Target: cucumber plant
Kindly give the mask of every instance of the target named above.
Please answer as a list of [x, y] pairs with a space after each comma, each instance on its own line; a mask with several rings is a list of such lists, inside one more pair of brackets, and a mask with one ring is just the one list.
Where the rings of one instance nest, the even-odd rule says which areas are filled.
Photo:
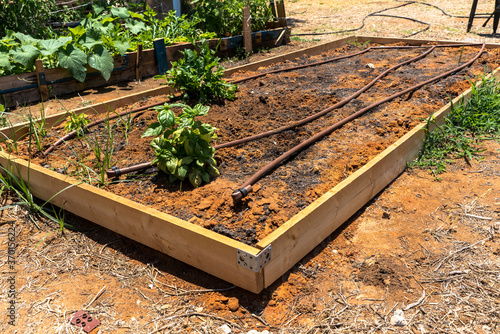
[[[155, 149], [155, 157], [152, 164], [157, 164], [158, 168], [169, 175], [169, 183], [178, 180], [183, 181], [188, 178], [193, 187], [199, 187], [203, 182], [210, 183], [210, 176], [215, 177], [220, 175], [214, 156], [216, 150], [209, 144], [216, 139], [215, 128], [208, 124], [195, 119], [195, 117], [207, 115], [210, 107], [198, 104], [193, 107], [180, 103], [170, 105], [166, 104], [154, 108], [158, 113], [158, 121], [149, 125], [141, 137], [155, 136], [150, 145]], [[173, 111], [173, 107], [181, 107], [182, 111], [177, 117]]]

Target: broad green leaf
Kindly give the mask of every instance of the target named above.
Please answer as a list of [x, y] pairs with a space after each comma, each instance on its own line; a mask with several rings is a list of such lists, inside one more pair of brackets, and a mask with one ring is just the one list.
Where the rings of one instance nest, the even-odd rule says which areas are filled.
[[108, 23], [113, 22], [117, 19], [112, 17], [111, 17], [107, 17], [105, 18], [100, 22], [104, 25], [106, 25]]
[[100, 4], [96, 3], [94, 4], [93, 5], [93, 10], [94, 14], [98, 16], [99, 15], [106, 9], [106, 7]]
[[181, 180], [184, 180], [185, 176], [186, 177], [188, 170], [185, 166], [181, 166], [177, 168], [177, 172], [176, 176]]
[[136, 35], [147, 29], [147, 28], [144, 22], [136, 20], [128, 20], [125, 25], [125, 27], [129, 29], [132, 34]]
[[174, 157], [172, 158], [166, 162], [166, 166], [169, 173], [171, 174], [175, 174], [177, 167], [177, 165], [178, 159]]
[[13, 55], [13, 60], [18, 63], [22, 64], [25, 67], [30, 70], [33, 68], [35, 61], [36, 58], [40, 55], [40, 51], [38, 49], [31, 45], [22, 45], [22, 46], [15, 49], [16, 50], [10, 50]]
[[101, 45], [96, 45], [93, 49], [93, 53], [89, 54], [88, 58], [88, 62], [89, 66], [100, 71], [105, 80], [108, 81], [114, 68], [114, 61], [112, 56], [110, 52], [105, 48]]
[[196, 188], [200, 186], [202, 181], [201, 174], [199, 170], [197, 169], [192, 169], [194, 170], [190, 171], [188, 175], [190, 183]]
[[72, 28], [68, 28], [72, 35], [73, 35], [73, 39], [75, 42], [79, 40], [82, 35], [85, 34], [86, 30], [82, 25], [79, 25], [79, 26]]
[[38, 41], [38, 39], [31, 37], [33, 36], [22, 34], [24, 33], [17, 32], [13, 34], [13, 35], [20, 40], [22, 45], [28, 45], [32, 46], [36, 44]]
[[144, 21], [145, 20], [144, 15], [130, 11], [129, 12], [130, 16], [133, 18], [139, 19]]
[[10, 61], [10, 55], [7, 53], [0, 53], [0, 68], [4, 68], [10, 71], [12, 68], [13, 67]]
[[116, 16], [122, 19], [126, 19], [130, 17], [130, 14], [126, 7], [112, 7], [111, 10], [112, 15]]
[[64, 68], [68, 69], [69, 73], [76, 79], [81, 82], [84, 82], [86, 75], [86, 71], [87, 58], [84, 52], [77, 48], [75, 48], [73, 44], [69, 44], [65, 49], [60, 49], [58, 53], [59, 65]]
[[175, 115], [173, 111], [171, 110], [167, 110], [160, 112], [158, 115], [158, 119], [163, 128], [165, 129], [173, 127], [175, 124]]
[[131, 47], [131, 44], [126, 40], [115, 40], [113, 45], [120, 54], [120, 55], [124, 55]]
[[65, 45], [72, 41], [73, 39], [72, 37], [68, 36], [62, 36], [57, 39]]
[[210, 181], [210, 176], [206, 171], [202, 170], [201, 173], [201, 174], [203, 181], [205, 181], [207, 183], [211, 182]]
[[40, 40], [38, 43], [39, 49], [42, 55], [45, 56], [49, 56], [55, 53], [62, 47], [65, 45], [64, 41], [59, 39], [50, 39], [46, 40]]
[[81, 38], [79, 41], [83, 46], [89, 49], [91, 49], [95, 46], [103, 43], [102, 38], [101, 40], [102, 35], [100, 31], [96, 29], [92, 28], [91, 29], [87, 29], [84, 35], [83, 34]]
[[162, 127], [161, 127], [159, 122], [155, 122], [150, 124], [142, 135], [142, 138], [150, 136], [159, 136], [162, 132]]

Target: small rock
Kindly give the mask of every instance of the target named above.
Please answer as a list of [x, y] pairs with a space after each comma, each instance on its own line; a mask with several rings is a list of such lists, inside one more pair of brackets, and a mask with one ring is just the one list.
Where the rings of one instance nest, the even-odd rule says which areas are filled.
[[276, 301], [274, 300], [270, 300], [268, 304], [270, 306], [275, 306], [276, 305]]
[[386, 212], [383, 212], [382, 217], [384, 219], [390, 219], [390, 213]]
[[218, 332], [222, 334], [230, 334], [232, 331], [227, 324], [226, 324], [222, 325], [222, 326], [218, 328]]
[[216, 310], [224, 310], [226, 308], [225, 305], [219, 302], [215, 302], [213, 305], [213, 308]]
[[210, 200], [206, 199], [202, 201], [196, 206], [196, 209], [200, 210], [204, 210], [208, 209], [212, 206], [213, 202]]
[[392, 316], [390, 321], [391, 325], [396, 326], [406, 326], [407, 324], [407, 322], [404, 316], [404, 312], [400, 309], [396, 309], [398, 310], [395, 310], [394, 315]]
[[235, 297], [231, 297], [228, 302], [228, 306], [230, 310], [230, 311], [234, 312], [238, 310], [239, 306], [239, 300], [236, 298]]
[[375, 69], [375, 65], [371, 63], [367, 63], [369, 64], [366, 64], [367, 69], [368, 68]]

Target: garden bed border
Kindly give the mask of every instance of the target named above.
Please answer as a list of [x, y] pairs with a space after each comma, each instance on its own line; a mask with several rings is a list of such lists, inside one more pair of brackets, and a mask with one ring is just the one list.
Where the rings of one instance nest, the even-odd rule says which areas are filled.
[[[424, 139], [426, 122], [422, 122], [362, 167], [312, 203], [270, 234], [253, 247], [167, 214], [80, 182], [75, 179], [38, 166], [12, 155], [0, 151], [0, 163], [4, 168], [8, 168], [28, 182], [33, 195], [56, 205], [66, 210], [175, 258], [249, 291], [259, 293], [285, 273], [405, 170], [406, 164], [418, 155]], [[297, 58], [304, 54], [316, 55], [333, 48], [339, 47], [351, 41], [385, 44], [403, 42], [413, 45], [431, 43], [448, 44], [461, 42], [352, 36], [229, 70], [227, 75], [242, 71], [250, 71], [276, 63]], [[162, 94], [168, 91], [168, 86], [74, 110], [79, 113], [91, 110], [102, 112], [137, 101], [146, 96]], [[0, 129], [4, 136], [19, 136], [26, 132], [27, 124], [19, 124], [14, 127]], [[450, 111], [452, 105], [448, 104], [433, 114], [437, 124], [441, 124], [444, 118]], [[47, 117], [48, 124], [56, 124], [65, 118], [63, 114]], [[249, 257], [264, 267], [260, 270], [250, 270]], [[452, 101], [456, 104], [460, 98], [468, 99], [471, 92], [470, 88]], [[499, 78], [500, 72], [497, 68], [491, 75]], [[488, 44], [487, 48], [499, 48], [498, 44]]]

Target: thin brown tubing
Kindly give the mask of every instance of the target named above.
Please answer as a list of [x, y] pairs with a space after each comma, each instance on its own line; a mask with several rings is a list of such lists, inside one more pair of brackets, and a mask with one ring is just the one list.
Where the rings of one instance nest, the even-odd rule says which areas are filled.
[[[357, 97], [390, 71], [426, 56], [436, 48], [441, 47], [453, 47], [472, 46], [483, 45], [481, 44], [442, 44], [444, 45], [422, 46], [388, 46], [373, 47], [370, 49], [386, 49], [409, 48], [417, 48], [428, 47], [430, 49], [417, 57], [396, 65], [383, 72], [368, 84], [346, 99], [337, 103], [337, 104], [288, 126], [273, 130], [268, 131], [260, 134], [225, 143], [214, 146], [215, 149], [230, 147], [269, 136], [303, 125], [316, 119], [324, 115], [334, 109], [340, 108], [351, 100]], [[153, 163], [148, 162], [120, 169], [116, 168], [110, 169], [106, 172], [108, 177], [113, 177], [145, 169], [151, 167]], [[244, 79], [249, 80], [255, 78], [255, 75]], [[261, 75], [266, 75], [272, 72], [266, 72]], [[363, 53], [369, 49], [365, 49]], [[329, 61], [321, 62], [319, 63], [324, 63]], [[278, 71], [273, 71], [274, 73]]]
[[371, 47], [363, 50], [359, 52], [330, 59], [322, 61], [301, 65], [283, 68], [264, 72], [251, 76], [240, 79], [232, 80], [229, 82], [234, 83], [238, 83], [254, 79], [265, 76], [271, 74], [283, 72], [300, 69], [310, 67], [316, 66], [335, 61], [348, 58], [354, 57], [358, 55], [363, 54], [371, 50], [373, 48]]
[[[324, 115], [333, 110], [343, 106], [360, 95], [375, 84], [381, 78], [391, 71], [409, 63], [420, 59], [424, 57], [434, 50], [436, 46], [432, 46], [425, 52], [418, 56], [404, 62], [398, 64], [386, 70], [354, 94], [332, 106], [317, 113], [301, 120], [291, 125], [252, 136], [214, 146], [215, 149], [230, 147], [269, 136], [278, 133], [306, 124]], [[151, 167], [153, 163], [148, 162], [124, 168], [120, 168], [115, 167], [106, 171], [108, 177], [113, 177], [145, 169]], [[366, 49], [362, 52], [356, 54], [358, 55], [367, 51], [370, 49]]]
[[352, 100], [356, 98], [370, 88], [383, 77], [392, 71], [400, 67], [420, 59], [426, 56], [435, 49], [434, 45], [425, 52], [416, 57], [413, 58], [395, 65], [386, 70], [380, 74], [369, 83], [357, 91], [352, 95], [341, 101], [317, 113], [302, 119], [292, 124], [276, 129], [265, 132], [255, 135], [224, 143], [214, 146], [215, 149], [230, 147], [266, 137], [288, 130], [304, 125], [325, 115], [335, 109], [341, 108]]
[[238, 189], [233, 192], [232, 197], [235, 204], [237, 203], [250, 192], [252, 191], [252, 185], [280, 164], [291, 157], [334, 131], [349, 122], [364, 114], [368, 111], [382, 104], [407, 93], [412, 92], [426, 85], [458, 71], [470, 65], [481, 56], [485, 48], [485, 44], [483, 43], [479, 53], [471, 60], [462, 65], [423, 82], [413, 86], [398, 93], [392, 95], [366, 107], [336, 123], [286, 152], [276, 159], [269, 163], [253, 175]]
[[[410, 46], [378, 46], [370, 47], [361, 51], [356, 53], [338, 57], [318, 62], [284, 68], [264, 72], [251, 76], [239, 79], [233, 80], [228, 80], [228, 82], [235, 83], [239, 83], [250, 80], [262, 77], [267, 75], [276, 73], [283, 72], [305, 68], [309, 67], [316, 66], [335, 61], [356, 56], [367, 52], [371, 50], [390, 49], [403, 49], [424, 48], [431, 47], [431, 45], [412, 45]], [[481, 43], [473, 43], [469, 44], [449, 44], [433, 45], [438, 48], [445, 47], [473, 46], [481, 45]]]

